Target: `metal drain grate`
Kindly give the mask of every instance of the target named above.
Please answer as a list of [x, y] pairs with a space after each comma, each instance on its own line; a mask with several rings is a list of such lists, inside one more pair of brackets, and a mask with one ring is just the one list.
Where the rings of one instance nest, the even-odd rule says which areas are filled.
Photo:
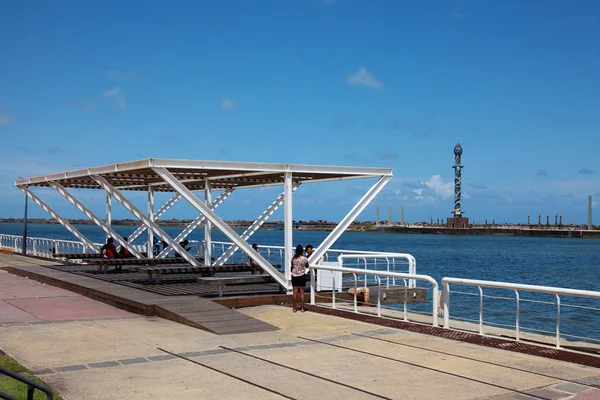
[[600, 368], [600, 357], [572, 352], [559, 349], [553, 349], [534, 345], [527, 343], [486, 336], [468, 332], [452, 330], [409, 322], [389, 319], [342, 310], [309, 305], [307, 308], [311, 311], [322, 314], [331, 315], [387, 327], [459, 341], [494, 348], [547, 358], [583, 365]]

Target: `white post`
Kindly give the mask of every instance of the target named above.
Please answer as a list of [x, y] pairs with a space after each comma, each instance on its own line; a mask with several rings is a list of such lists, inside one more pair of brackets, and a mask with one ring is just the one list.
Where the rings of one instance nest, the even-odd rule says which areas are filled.
[[[163, 215], [181, 196], [178, 194], [176, 194], [159, 209], [154, 215], [154, 222]], [[137, 228], [136, 231], [129, 236], [129, 242], [133, 242], [147, 227], [143, 224]]]
[[291, 265], [293, 254], [293, 231], [292, 198], [293, 189], [292, 172], [285, 172], [284, 191], [284, 246], [285, 250], [283, 259], [285, 264], [284, 266], [285, 276], [288, 282], [288, 287], [291, 280]]
[[560, 311], [561, 305], [560, 298], [559, 294], [556, 294], [557, 315], [556, 318], [556, 348], [560, 348], [560, 318], [561, 320]]
[[515, 290], [516, 302], [516, 341], [520, 341], [520, 324], [519, 320], [520, 310], [520, 299], [518, 290]]
[[[111, 227], [112, 225], [112, 199], [110, 194], [107, 190], [106, 195], [106, 222], [107, 226]], [[108, 233], [105, 238], [108, 239]]]
[[[204, 266], [210, 266], [212, 261], [211, 256], [212, 245], [211, 240], [211, 232], [212, 226], [211, 222], [207, 219], [205, 219], [205, 226], [204, 257]], [[208, 208], [211, 206], [211, 184], [208, 178], [205, 182], [205, 202]]]
[[[182, 232], [173, 240], [178, 243], [186, 238], [199, 226], [205, 221], [205, 215], [198, 215], [189, 225], [185, 227]], [[233, 191], [235, 189], [227, 189], [216, 199], [211, 203], [210, 208], [211, 210], [215, 210]], [[171, 250], [171, 246], [167, 246], [166, 248], [161, 251], [157, 258], [165, 258]]]
[[[148, 191], [148, 218], [153, 224], [155, 220], [154, 209], [154, 188], [151, 186], [149, 186]], [[152, 258], [154, 257], [153, 253], [154, 235], [152, 229], [148, 229], [147, 257]]]
[[479, 334], [482, 335], [483, 335], [483, 291], [481, 287], [479, 285], [478, 287], [480, 295], [480, 304], [479, 323]]

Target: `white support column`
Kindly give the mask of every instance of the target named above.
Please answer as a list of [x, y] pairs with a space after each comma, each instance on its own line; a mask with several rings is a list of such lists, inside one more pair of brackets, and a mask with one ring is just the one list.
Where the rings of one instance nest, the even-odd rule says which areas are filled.
[[56, 182], [48, 182], [49, 185], [55, 189], [72, 204], [101, 228], [105, 232], [108, 237], [113, 237], [115, 241], [123, 246], [133, 254], [136, 258], [142, 258], [142, 255], [129, 244], [129, 242], [124, 241], [121, 236], [105, 223], [82, 203], [77, 199], [61, 185]]
[[[212, 261], [211, 252], [212, 248], [211, 235], [212, 224], [211, 224], [210, 220], [205, 219], [205, 232], [204, 245], [205, 243], [204, 250], [204, 266], [210, 266]], [[206, 206], [210, 208], [211, 202], [211, 184], [208, 178], [205, 182], [205, 200]]]
[[251, 246], [244, 240], [224, 221], [219, 217], [186, 187], [173, 176], [167, 169], [160, 167], [153, 167], [153, 170], [168, 184], [185, 198], [188, 202], [208, 219], [218, 229], [229, 239], [234, 243], [238, 245], [243, 252], [249, 255], [252, 259], [281, 285], [287, 288], [289, 283], [282, 274], [278, 271], [263, 257], [257, 252], [253, 250]]
[[[181, 198], [181, 197], [178, 193], [168, 201], [155, 213], [154, 218], [155, 221], [161, 217], [177, 200]], [[138, 227], [134, 233], [129, 236], [129, 241], [132, 242], [148, 228], [143, 224]]]
[[331, 247], [347, 228], [360, 214], [366, 207], [370, 203], [389, 181], [393, 177], [389, 176], [382, 176], [367, 192], [356, 204], [350, 211], [338, 224], [334, 229], [323, 241], [311, 256], [310, 255], [309, 262], [310, 264], [314, 263], [322, 257]]
[[99, 252], [99, 248], [92, 242], [88, 239], [72, 225], [68, 221], [62, 217], [57, 213], [37, 196], [31, 190], [24, 186], [18, 186], [20, 190], [21, 190], [39, 206], [50, 215], [54, 218], [86, 246], [88, 248], [92, 250], [97, 253]]
[[137, 218], [140, 220], [160, 238], [166, 242], [171, 246], [187, 261], [194, 266], [200, 266], [197, 260], [186, 251], [165, 232], [153, 222], [140, 210], [107, 181], [102, 177], [98, 175], [91, 175], [90, 177], [96, 181], [101, 187], [110, 192], [113, 197]]
[[[148, 191], [148, 219], [153, 223], [155, 222], [154, 209], [154, 188], [151, 186], [149, 186]], [[154, 237], [152, 229], [148, 229], [147, 256], [149, 258], [153, 258], [153, 249]]]
[[285, 172], [284, 189], [284, 265], [285, 277], [289, 283], [291, 280], [291, 264], [294, 250], [293, 237], [293, 230], [292, 199], [293, 189], [292, 172]]
[[[203, 215], [200, 215], [185, 228], [174, 240], [178, 243], [184, 239], [190, 234], [199, 226], [204, 222], [205, 218]], [[213, 212], [235, 189], [228, 189], [220, 195], [215, 201], [213, 201], [210, 207]], [[157, 257], [158, 258], [165, 258], [172, 249], [169, 245], [167, 248], [163, 249]]]
[[[248, 240], [273, 214], [283, 203], [285, 194], [281, 193], [278, 197], [256, 220], [243, 232], [241, 236], [244, 240]], [[216, 266], [220, 266], [226, 263], [231, 256], [240, 248], [234, 244], [233, 244], [217, 259], [214, 265]], [[293, 192], [299, 187], [294, 185]]]
[[[106, 223], [110, 228], [112, 225], [112, 199], [110, 193], [106, 192]], [[109, 236], [107, 234], [106, 238], [107, 240]]]

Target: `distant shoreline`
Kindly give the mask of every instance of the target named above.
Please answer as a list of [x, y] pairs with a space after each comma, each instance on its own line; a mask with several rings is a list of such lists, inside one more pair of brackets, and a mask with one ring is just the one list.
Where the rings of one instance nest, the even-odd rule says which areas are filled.
[[[538, 225], [474, 225], [467, 228], [451, 228], [423, 223], [407, 226], [382, 224], [376, 225], [374, 221], [366, 222], [353, 222], [346, 231], [361, 232], [369, 232], [409, 234], [435, 234], [458, 235], [489, 236], [515, 236], [538, 237], [587, 238], [595, 238], [600, 239], [600, 227], [594, 225], [592, 230], [588, 230], [586, 225], [568, 226]], [[295, 221], [295, 230], [306, 231], [332, 231], [338, 222], [320, 221]], [[158, 225], [166, 227], [173, 226], [185, 227], [193, 220], [183, 220], [171, 219], [157, 221]], [[283, 221], [271, 221], [262, 225], [260, 230], [283, 230]], [[139, 226], [141, 222], [131, 219], [112, 220], [112, 225], [121, 226]], [[233, 229], [244, 229], [250, 226], [253, 221], [241, 220], [227, 222]], [[28, 219], [28, 224], [59, 224], [55, 219]], [[71, 224], [94, 225], [93, 221], [81, 219], [67, 219]], [[23, 218], [0, 218], [0, 223], [23, 223]]]

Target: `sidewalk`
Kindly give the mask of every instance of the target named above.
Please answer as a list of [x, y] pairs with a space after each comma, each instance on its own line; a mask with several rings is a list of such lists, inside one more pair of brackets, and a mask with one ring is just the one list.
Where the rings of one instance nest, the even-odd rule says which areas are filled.
[[0, 348], [40, 376], [67, 399], [196, 399], [201, 397], [222, 399], [317, 398], [485, 399], [535, 399], [600, 398], [590, 386], [600, 386], [600, 370], [588, 367], [432, 337], [309, 312], [293, 314], [287, 307], [265, 306], [240, 310], [248, 315], [277, 326], [281, 330], [256, 334], [216, 335], [156, 317], [145, 317], [129, 313], [64, 290], [41, 284], [0, 271]]

